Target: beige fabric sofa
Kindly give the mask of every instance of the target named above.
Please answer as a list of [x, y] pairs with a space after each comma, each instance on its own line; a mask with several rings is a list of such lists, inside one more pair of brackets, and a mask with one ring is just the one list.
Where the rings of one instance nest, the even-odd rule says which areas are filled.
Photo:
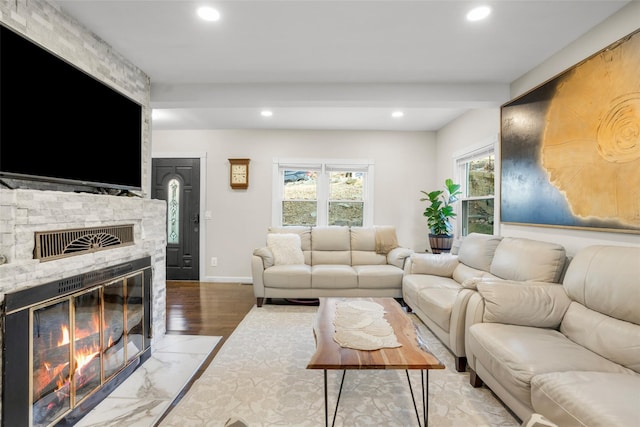
[[640, 426], [640, 248], [612, 246], [592, 246], [579, 251], [568, 267], [562, 285], [509, 281], [478, 284], [478, 292], [469, 301], [466, 320], [468, 327], [466, 347], [473, 386], [478, 386], [484, 381], [522, 420], [537, 412], [560, 426]]
[[553, 282], [560, 282], [567, 260], [565, 250], [561, 245], [528, 239], [471, 233], [462, 240], [457, 255], [436, 254], [412, 254], [405, 264], [402, 292], [404, 301], [442, 342], [451, 350], [456, 360], [456, 369], [460, 372], [465, 371], [466, 366], [465, 337], [465, 320], [467, 304], [475, 289], [476, 283], [481, 280], [499, 279], [530, 280]]
[[380, 253], [379, 249], [381, 230], [384, 231], [386, 244], [390, 240], [396, 240], [394, 227], [347, 227], [343, 226], [313, 227], [290, 226], [269, 229], [268, 234], [298, 234], [304, 261], [291, 264], [279, 264], [271, 248], [267, 246], [255, 250], [252, 257], [252, 269], [253, 287], [258, 307], [262, 306], [265, 298], [308, 298], [345, 296], [358, 297], [401, 297], [403, 270], [405, 260], [414, 251], [397, 246], [386, 253]]

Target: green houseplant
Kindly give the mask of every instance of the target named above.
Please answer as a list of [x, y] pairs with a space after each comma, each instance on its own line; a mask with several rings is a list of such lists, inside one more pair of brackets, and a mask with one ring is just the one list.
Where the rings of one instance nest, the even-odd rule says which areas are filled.
[[427, 225], [430, 231], [429, 238], [431, 249], [433, 253], [440, 253], [450, 251], [453, 239], [452, 231], [453, 231], [451, 220], [456, 217], [452, 204], [458, 201], [458, 197], [461, 193], [459, 184], [455, 184], [452, 179], [445, 179], [445, 190], [436, 190], [429, 192], [421, 191], [426, 197], [420, 199], [420, 201], [426, 201], [430, 203], [425, 209], [423, 214], [427, 219]]

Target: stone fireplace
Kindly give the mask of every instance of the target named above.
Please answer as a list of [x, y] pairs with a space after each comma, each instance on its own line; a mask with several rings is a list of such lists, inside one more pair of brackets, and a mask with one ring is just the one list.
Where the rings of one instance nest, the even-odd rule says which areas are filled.
[[[131, 197], [21, 189], [13, 190], [1, 189], [0, 194], [0, 253], [7, 261], [0, 266], [0, 290], [3, 356], [2, 365], [2, 425], [44, 426], [71, 423], [98, 402], [150, 355], [153, 342], [165, 334], [165, 282], [166, 204], [162, 201]], [[73, 254], [43, 259], [38, 257], [38, 238], [51, 232], [82, 229], [101, 230], [90, 237], [81, 237], [75, 240], [89, 243]], [[104, 230], [116, 230], [122, 227], [132, 230], [132, 242], [103, 248], [97, 236], [104, 237]]]

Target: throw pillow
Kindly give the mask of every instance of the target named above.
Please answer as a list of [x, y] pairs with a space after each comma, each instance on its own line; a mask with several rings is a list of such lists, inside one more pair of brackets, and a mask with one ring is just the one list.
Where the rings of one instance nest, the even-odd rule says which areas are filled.
[[277, 233], [269, 233], [267, 236], [267, 245], [273, 254], [274, 261], [274, 265], [300, 264], [304, 264], [304, 255], [301, 249], [301, 240], [299, 234]]

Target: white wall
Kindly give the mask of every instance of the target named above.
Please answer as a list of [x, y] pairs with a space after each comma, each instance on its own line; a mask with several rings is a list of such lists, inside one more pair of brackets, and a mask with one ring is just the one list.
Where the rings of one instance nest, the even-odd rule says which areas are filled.
[[[400, 245], [424, 251], [427, 244], [427, 232], [423, 215], [424, 203], [419, 201], [420, 190], [433, 188], [436, 181], [436, 133], [428, 132], [317, 131], [227, 130], [193, 130], [188, 131], [154, 131], [152, 135], [152, 156], [157, 153], [164, 156], [173, 153], [206, 153], [206, 198], [203, 210], [211, 211], [212, 219], [201, 221], [205, 235], [205, 253], [202, 258], [205, 264], [204, 281], [251, 281], [250, 261], [253, 249], [265, 245], [266, 229], [271, 225], [272, 167], [274, 158], [352, 158], [373, 159], [375, 168], [374, 197], [374, 225], [396, 225]], [[250, 184], [248, 190], [232, 190], [229, 185], [229, 158], [250, 158]], [[218, 267], [209, 267], [210, 257], [218, 257]]]
[[[614, 42], [638, 29], [640, 12], [640, 2], [632, 2], [607, 20], [511, 84], [511, 95], [512, 99], [534, 88]], [[466, 143], [470, 144], [491, 137], [499, 132], [500, 109], [489, 109], [472, 111], [452, 122], [439, 131], [437, 135], [438, 182], [453, 174], [453, 156], [462, 149]], [[564, 245], [570, 256], [583, 247], [595, 244], [606, 244], [640, 246], [640, 236], [636, 234], [614, 233], [571, 229], [530, 226], [519, 226], [508, 224], [500, 224], [498, 234], [506, 236], [517, 236], [554, 242]]]

